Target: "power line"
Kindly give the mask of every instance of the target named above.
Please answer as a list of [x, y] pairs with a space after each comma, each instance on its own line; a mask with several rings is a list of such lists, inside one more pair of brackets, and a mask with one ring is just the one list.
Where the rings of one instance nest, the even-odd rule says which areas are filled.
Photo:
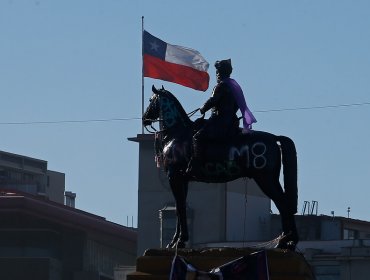
[[[130, 118], [117, 118], [97, 119], [75, 120], [69, 120], [47, 121], [33, 121], [11, 122], [0, 122], [0, 125], [25, 125], [48, 124], [57, 124], [80, 123], [92, 123], [105, 122], [124, 121], [128, 121], [141, 120], [141, 117], [134, 117]], [[359, 103], [339, 104], [333, 105], [329, 105], [315, 106], [305, 107], [283, 108], [274, 109], [258, 110], [253, 111], [256, 113], [271, 113], [275, 112], [294, 111], [310, 110], [338, 108], [353, 107], [363, 106], [370, 105], [370, 102], [363, 102]]]
[[356, 103], [344, 104], [331, 105], [317, 106], [303, 107], [287, 108], [275, 109], [261, 110], [257, 110], [253, 112], [260, 113], [274, 112], [289, 111], [307, 110], [322, 109], [335, 108], [348, 107], [361, 106], [370, 105], [370, 102], [364, 102], [360, 103]]
[[108, 119], [97, 119], [77, 120], [69, 120], [49, 121], [39, 121], [19, 122], [0, 122], [0, 125], [24, 125], [43, 124], [54, 124], [73, 123], [84, 123], [103, 122], [123, 121], [140, 120], [142, 119], [140, 118], [110, 118]]

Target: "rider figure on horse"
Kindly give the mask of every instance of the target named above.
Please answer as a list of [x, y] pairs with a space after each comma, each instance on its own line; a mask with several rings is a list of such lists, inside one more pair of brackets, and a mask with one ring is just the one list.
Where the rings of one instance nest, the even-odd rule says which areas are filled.
[[216, 71], [217, 85], [214, 87], [212, 95], [199, 110], [204, 115], [208, 110], [212, 110], [211, 116], [208, 120], [204, 120], [199, 130], [193, 135], [193, 149], [192, 158], [189, 164], [187, 172], [189, 174], [194, 167], [204, 160], [203, 151], [205, 142], [210, 140], [225, 139], [237, 131], [239, 125], [239, 121], [236, 114], [239, 109], [241, 111], [243, 120], [243, 132], [246, 133], [250, 132], [251, 125], [257, 121], [248, 108], [241, 88], [235, 80], [230, 78], [232, 71], [231, 59], [216, 61], [215, 65]]

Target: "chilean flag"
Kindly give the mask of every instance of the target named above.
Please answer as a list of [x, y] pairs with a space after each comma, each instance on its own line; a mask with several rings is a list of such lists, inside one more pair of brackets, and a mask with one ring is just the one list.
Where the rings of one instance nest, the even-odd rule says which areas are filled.
[[150, 77], [175, 83], [201, 91], [207, 91], [209, 84], [209, 76], [207, 72], [209, 64], [201, 55], [198, 51], [188, 48], [169, 44], [155, 37], [146, 31], [143, 31], [143, 73], [144, 77]]

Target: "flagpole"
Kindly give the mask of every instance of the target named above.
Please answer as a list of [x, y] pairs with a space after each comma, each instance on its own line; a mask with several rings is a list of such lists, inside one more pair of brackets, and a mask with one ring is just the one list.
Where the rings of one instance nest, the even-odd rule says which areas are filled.
[[[144, 57], [143, 59], [144, 51], [144, 37], [143, 39], [144, 33], [144, 16], [142, 16], [142, 92], [141, 109], [142, 112], [141, 116], [145, 115], [144, 114]], [[142, 134], [144, 134], [144, 127], [142, 124]]]

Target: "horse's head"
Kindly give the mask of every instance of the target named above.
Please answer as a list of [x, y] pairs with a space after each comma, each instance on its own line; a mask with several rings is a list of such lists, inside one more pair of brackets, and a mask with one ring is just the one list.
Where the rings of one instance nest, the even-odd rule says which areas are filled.
[[143, 125], [146, 126], [151, 125], [155, 121], [159, 121], [161, 129], [168, 129], [177, 126], [181, 125], [189, 128], [191, 121], [181, 105], [174, 95], [162, 87], [161, 89], [156, 89], [153, 84], [152, 88], [153, 94], [150, 99], [150, 103], [144, 114], [142, 118]]
[[146, 126], [150, 125], [159, 118], [160, 113], [159, 100], [159, 95], [161, 94], [161, 90], [157, 90], [153, 84], [152, 89], [153, 93], [149, 101], [149, 105], [144, 113], [142, 117], [142, 122], [144, 126]]

